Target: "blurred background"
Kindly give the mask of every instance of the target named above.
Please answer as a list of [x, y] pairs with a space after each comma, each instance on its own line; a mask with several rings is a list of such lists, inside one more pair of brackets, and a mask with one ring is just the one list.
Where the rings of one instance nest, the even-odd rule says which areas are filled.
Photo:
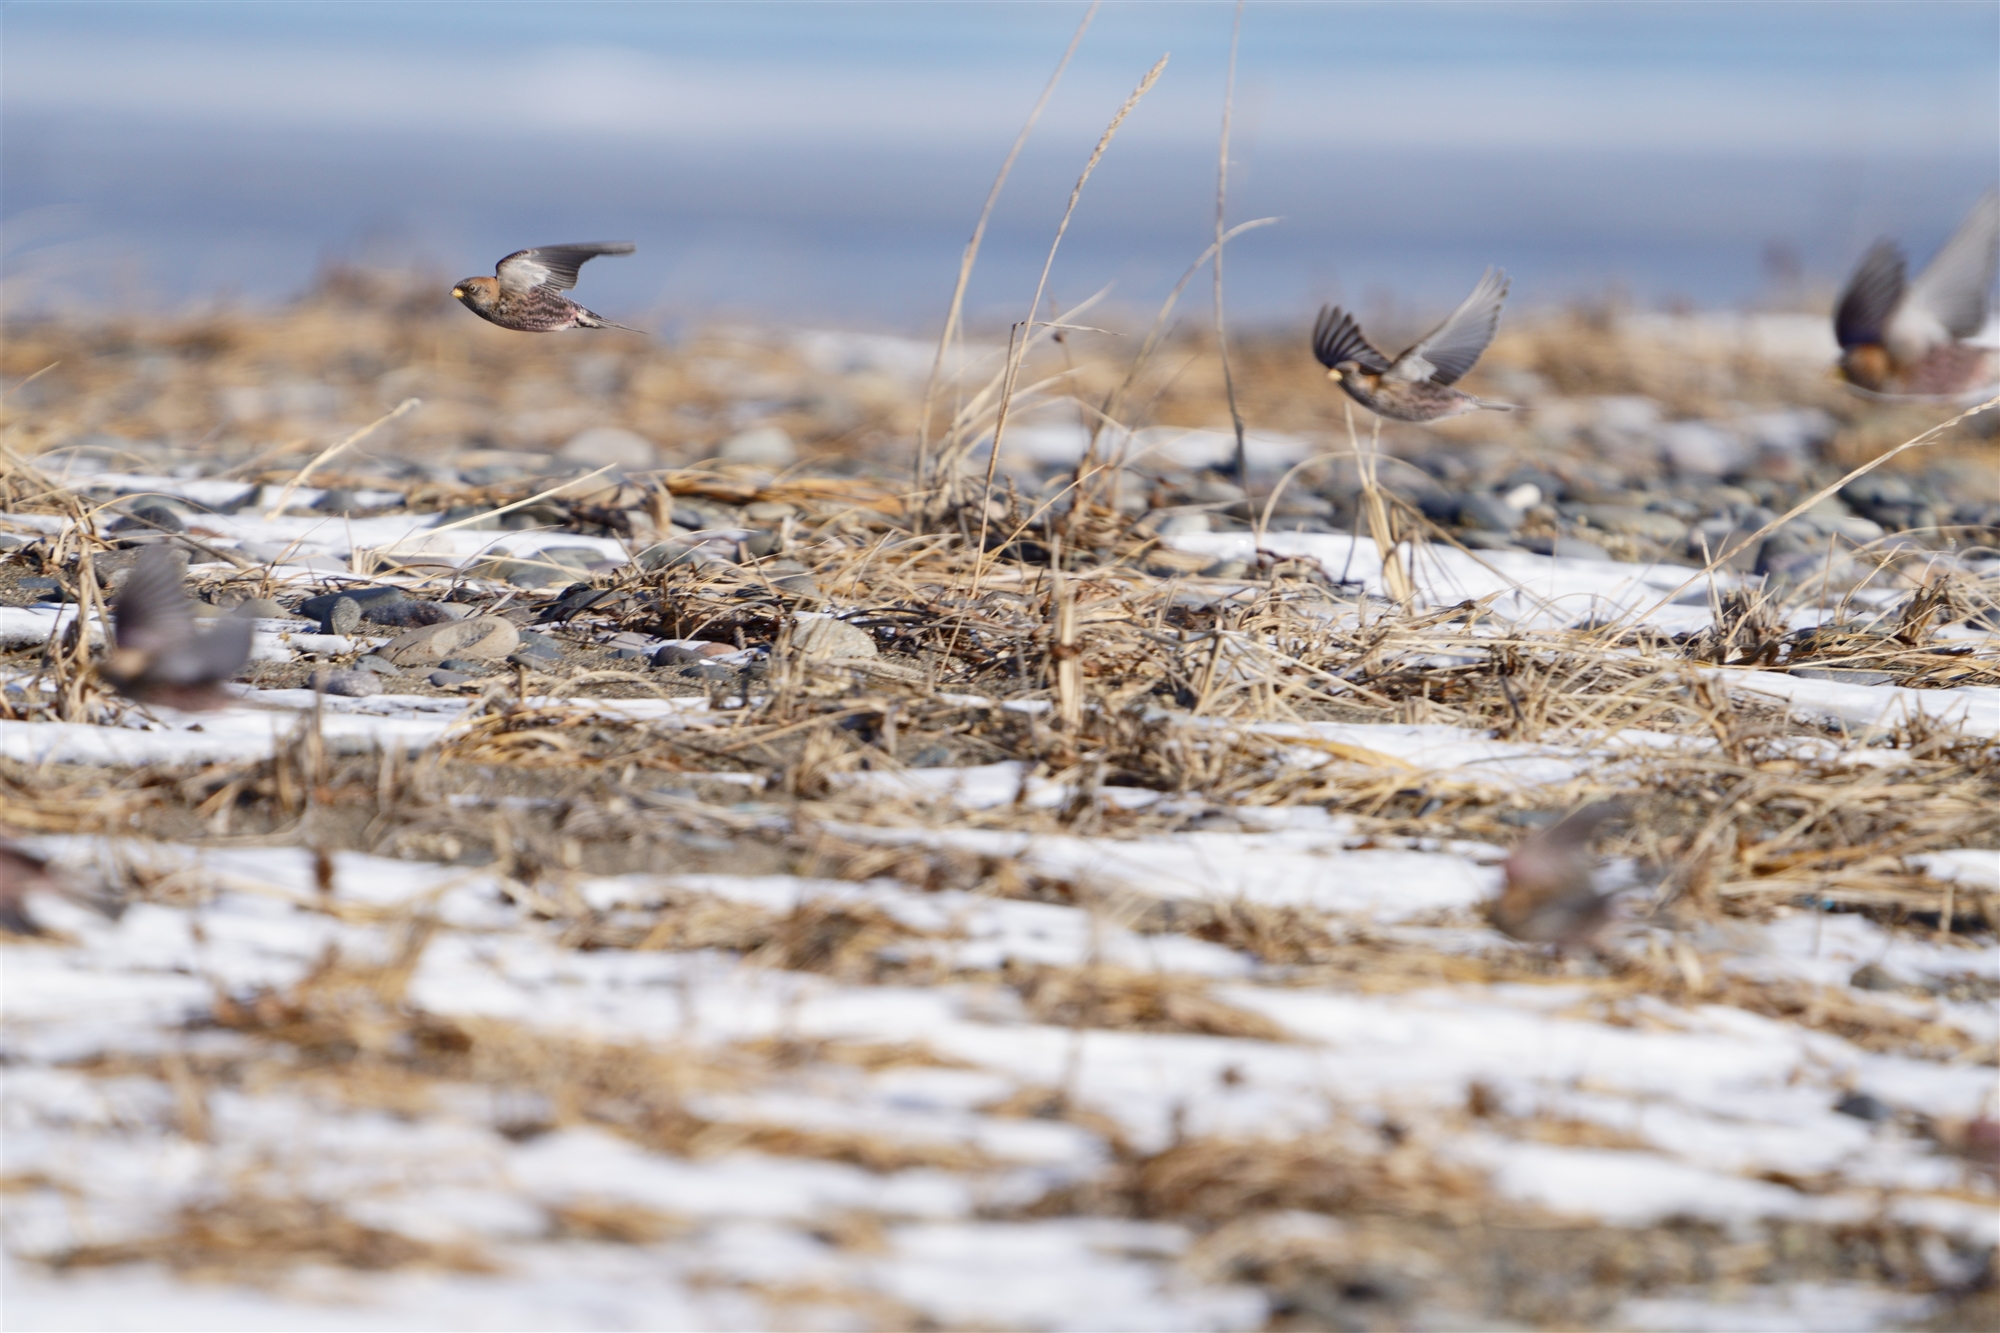
[[[990, 179], [1084, 11], [1084, 4], [10, 4], [5, 5], [0, 180], [9, 311], [283, 302], [342, 260], [464, 277], [525, 244], [634, 238], [639, 255], [587, 269], [580, 296], [609, 317], [664, 327], [723, 316], [914, 332], [934, 331]], [[1284, 217], [1235, 244], [1229, 269], [1231, 313], [1247, 324], [1298, 324], [1323, 300], [1430, 308], [1458, 299], [1488, 262], [1511, 270], [1518, 305], [1621, 298], [1649, 307], [1794, 306], [1827, 298], [1871, 239], [1895, 234], [1921, 262], [1995, 178], [2000, 146], [2000, 6], [1896, 4], [1249, 4], [1243, 22], [1230, 218]], [[1173, 60], [1088, 187], [1053, 280], [1064, 305], [1114, 282], [1113, 308], [1150, 309], [1208, 241], [1231, 10], [1229, 5], [1120, 3], [1100, 11], [1000, 205], [970, 297], [975, 324], [1018, 319], [1077, 171], [1118, 103], [1160, 53]]]

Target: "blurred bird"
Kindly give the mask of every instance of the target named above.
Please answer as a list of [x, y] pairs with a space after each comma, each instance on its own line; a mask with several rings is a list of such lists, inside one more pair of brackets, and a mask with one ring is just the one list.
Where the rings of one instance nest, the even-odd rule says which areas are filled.
[[1601, 824], [1626, 812], [1621, 802], [1607, 801], [1588, 805], [1523, 841], [1504, 862], [1505, 882], [1502, 892], [1486, 906], [1488, 918], [1499, 930], [1520, 941], [1571, 946], [1590, 943], [1608, 922], [1612, 896], [1597, 892], [1589, 843]]
[[242, 669], [249, 657], [254, 629], [251, 619], [232, 615], [204, 633], [196, 631], [192, 605], [182, 586], [179, 568], [163, 546], [144, 547], [112, 605], [114, 645], [99, 666], [99, 674], [120, 693], [136, 701], [191, 711], [213, 710], [238, 702], [218, 686]]
[[629, 328], [606, 320], [560, 293], [577, 285], [580, 266], [595, 256], [632, 254], [636, 247], [628, 241], [557, 245], [520, 250], [498, 261], [495, 277], [470, 277], [453, 286], [452, 295], [481, 317], [504, 328], [529, 332], [543, 332], [579, 328]]
[[1993, 349], [1966, 342], [1986, 328], [1990, 310], [1990, 294], [2000, 262], [2000, 193], [1987, 193], [1914, 281], [1906, 281], [1906, 258], [1893, 240], [1879, 240], [1866, 254], [1851, 277], [1834, 312], [1835, 333], [1842, 350], [1837, 373], [1856, 388], [1884, 395], [1953, 398], [1993, 385], [2000, 377], [2000, 360]]
[[30, 914], [26, 900], [29, 893], [38, 892], [56, 895], [113, 920], [120, 919], [127, 905], [104, 891], [79, 888], [70, 877], [59, 872], [44, 859], [0, 837], [0, 931], [20, 936], [49, 936], [52, 932]]
[[48, 933], [28, 912], [25, 899], [30, 890], [57, 889], [59, 884], [42, 859], [4, 842], [0, 842], [0, 930], [19, 936], [40, 936]]
[[1392, 360], [1370, 344], [1353, 315], [1336, 306], [1323, 307], [1315, 326], [1312, 346], [1330, 381], [1339, 384], [1353, 400], [1384, 417], [1410, 422], [1430, 422], [1480, 409], [1517, 410], [1516, 405], [1485, 400], [1450, 387], [1474, 365], [1494, 337], [1509, 281], [1503, 271], [1490, 267], [1465, 301], [1447, 319], [1420, 340]]

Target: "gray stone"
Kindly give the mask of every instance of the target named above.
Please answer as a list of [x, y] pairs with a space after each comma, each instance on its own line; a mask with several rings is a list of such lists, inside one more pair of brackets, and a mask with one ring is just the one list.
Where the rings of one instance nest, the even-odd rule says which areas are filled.
[[1663, 457], [1676, 472], [1685, 476], [1721, 476], [1738, 470], [1751, 460], [1754, 451], [1734, 433], [1708, 422], [1682, 421], [1660, 427], [1656, 434]]
[[848, 660], [875, 657], [879, 653], [873, 637], [865, 631], [845, 622], [825, 617], [800, 619], [794, 627], [791, 640], [793, 651], [806, 660]]
[[391, 627], [406, 628], [443, 623], [464, 618], [464, 611], [460, 608], [450, 608], [438, 603], [411, 599], [401, 601], [381, 603], [364, 609], [363, 618], [377, 624]]
[[383, 689], [381, 677], [373, 671], [340, 669], [314, 671], [310, 677], [311, 688], [322, 693], [350, 697], [366, 697], [380, 694]]
[[181, 514], [164, 502], [149, 500], [130, 506], [125, 515], [109, 525], [113, 531], [163, 532], [184, 533], [188, 528]]
[[462, 684], [475, 678], [471, 675], [460, 671], [444, 669], [430, 671], [426, 679], [433, 687], [445, 687]]
[[346, 636], [354, 633], [362, 620], [362, 607], [354, 598], [342, 596], [335, 599], [320, 622], [322, 633]]
[[1245, 561], [1233, 559], [1218, 559], [1201, 571], [1203, 577], [1217, 579], [1240, 579], [1246, 577], [1249, 571], [1249, 566]]
[[1461, 544], [1470, 550], [1525, 550], [1509, 533], [1474, 529], [1455, 533], [1454, 537]]
[[1872, 1095], [1856, 1091], [1849, 1091], [1842, 1096], [1833, 1107], [1834, 1112], [1877, 1124], [1892, 1119], [1895, 1113], [1892, 1107]]
[[600, 426], [587, 429], [570, 438], [557, 452], [558, 459], [594, 468], [607, 465], [625, 469], [643, 470], [655, 467], [658, 452], [651, 441], [632, 431], [614, 426]]
[[768, 531], [759, 531], [754, 533], [742, 543], [747, 555], [757, 558], [767, 557], [781, 549], [782, 539], [777, 533]]
[[544, 635], [530, 631], [521, 631], [518, 635], [518, 646], [515, 651], [515, 656], [542, 658], [556, 660], [562, 657], [562, 649], [556, 641]]
[[514, 651], [520, 641], [520, 631], [512, 622], [498, 617], [482, 616], [465, 620], [445, 622], [410, 630], [394, 639], [380, 651], [382, 656], [401, 667], [433, 664], [453, 656], [482, 660], [503, 658]]
[[478, 661], [470, 659], [453, 657], [444, 659], [438, 665], [447, 670], [460, 673], [478, 674], [494, 670], [494, 663], [490, 661]]
[[808, 573], [796, 573], [779, 576], [773, 580], [773, 586], [782, 593], [805, 600], [814, 601], [825, 601], [824, 593], [812, 575]]
[[797, 462], [798, 454], [795, 444], [785, 431], [775, 426], [762, 426], [743, 431], [733, 436], [722, 444], [717, 455], [720, 462], [778, 469], [787, 468]]
[[1522, 522], [1522, 511], [1514, 508], [1498, 496], [1481, 492], [1460, 496], [1456, 521], [1465, 527], [1490, 532], [1514, 532]]
[[1798, 678], [1867, 686], [1888, 685], [1894, 683], [1895, 677], [1892, 673], [1873, 670], [1802, 666], [1789, 669], [1788, 674]]
[[377, 654], [367, 654], [357, 658], [355, 665], [357, 669], [374, 672], [381, 675], [395, 675], [400, 673], [400, 668]]
[[308, 598], [298, 604], [297, 611], [302, 618], [324, 621], [336, 601], [344, 598], [356, 603], [365, 618], [374, 618], [368, 613], [377, 607], [408, 600], [408, 595], [402, 588], [389, 585], [350, 587]]
[[1582, 504], [1569, 507], [1571, 515], [1607, 532], [1638, 537], [1661, 543], [1679, 542], [1685, 535], [1689, 524], [1671, 514], [1631, 506], [1602, 504]]

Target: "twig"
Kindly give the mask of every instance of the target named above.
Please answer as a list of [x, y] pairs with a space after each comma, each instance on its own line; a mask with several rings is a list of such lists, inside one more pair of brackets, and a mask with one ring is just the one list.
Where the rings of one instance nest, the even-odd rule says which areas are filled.
[[1224, 254], [1229, 148], [1233, 109], [1233, 97], [1244, 0], [1237, 0], [1234, 15], [1218, 156], [1218, 177], [1215, 220], [1215, 251], [1213, 265], [1214, 316], [1218, 350], [1235, 437], [1234, 474], [1238, 485], [1247, 485], [1247, 462], [1244, 423], [1240, 412], [1228, 353], [1224, 299]]

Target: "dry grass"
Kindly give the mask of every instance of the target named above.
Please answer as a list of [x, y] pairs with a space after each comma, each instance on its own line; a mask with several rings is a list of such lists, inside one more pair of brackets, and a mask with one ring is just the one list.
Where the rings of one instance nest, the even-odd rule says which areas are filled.
[[[532, 499], [561, 477], [546, 447], [605, 414], [661, 443], [661, 464], [532, 501], [517, 512], [534, 524], [650, 544], [680, 507], [776, 539], [736, 561], [580, 572], [596, 603], [563, 620], [535, 621], [556, 598], [433, 574], [563, 642], [564, 663], [459, 687], [469, 724], [421, 756], [334, 752], [307, 726], [261, 761], [129, 771], [0, 761], [0, 806], [15, 831], [361, 852], [493, 870], [526, 918], [564, 949], [718, 953], [849, 984], [990, 987], [1051, 1027], [1285, 1042], [1286, 1032], [1189, 978], [1092, 964], [970, 973], [938, 961], [951, 941], [854, 902], [772, 911], [685, 891], [645, 909], [592, 912], [573, 890], [579, 876], [661, 871], [793, 874], [1063, 904], [1149, 935], [1183, 935], [1248, 954], [1271, 983], [1375, 993], [1557, 981], [1582, 990], [1577, 1015], [1613, 1025], [1647, 1023], [1647, 1005], [1729, 1005], [1889, 1054], [1992, 1064], [1991, 1045], [1885, 996], [1738, 976], [1693, 947], [1717, 923], [1794, 911], [1863, 911], [1892, 928], [1988, 948], [2000, 911], [1991, 891], [1926, 878], [1910, 857], [2000, 844], [2000, 756], [1991, 741], [1919, 724], [1855, 739], [1713, 682], [1712, 665], [1869, 670], [1926, 690], [2000, 683], [2000, 651], [1938, 632], [1992, 612], [1994, 588], [1915, 549], [1877, 551], [1868, 586], [1901, 590], [1886, 614], [1851, 601], [1824, 629], [1791, 634], [1785, 617], [1826, 591], [1718, 596], [1716, 626], [1683, 638], [1611, 625], [1526, 630], [1480, 603], [1445, 608], [1364, 596], [1313, 568], [1268, 557], [1227, 579], [1166, 548], [1114, 469], [999, 480], [991, 505], [946, 506], [907, 473], [924, 402], [888, 375], [825, 376], [795, 346], [713, 331], [668, 352], [627, 339], [550, 345], [388, 307], [351, 281], [274, 317], [24, 326], [0, 348], [0, 373], [53, 369], [1, 408], [0, 509], [82, 517], [97, 503], [60, 451], [93, 434], [115, 467], [158, 473], [186, 464], [284, 487], [328, 444], [412, 394], [426, 406], [319, 466], [313, 485], [394, 490], [411, 512], [483, 511]], [[1747, 1239], [1692, 1222], [1637, 1229], [1585, 1226], [1506, 1206], [1438, 1144], [1469, 1125], [1513, 1138], [1614, 1149], [1632, 1145], [1598, 1125], [1503, 1114], [1477, 1097], [1441, 1126], [1351, 1125], [1289, 1139], [1186, 1138], [1146, 1155], [1062, 1090], [1025, 1087], [985, 1113], [1066, 1120], [1105, 1142], [1112, 1167], [1018, 1214], [1126, 1216], [1182, 1222], [1201, 1237], [1190, 1267], [1266, 1290], [1281, 1328], [1400, 1326], [1440, 1288], [1476, 1319], [1589, 1328], [1629, 1294], [1864, 1275], [1909, 1290], [1932, 1290], [1918, 1227], [1769, 1223]], [[584, 1040], [519, 1023], [426, 1013], [407, 990], [437, 924], [344, 900], [337, 883], [307, 909], [375, 928], [386, 947], [376, 962], [330, 955], [290, 987], [217, 995], [205, 1025], [237, 1035], [245, 1054], [84, 1061], [85, 1072], [155, 1078], [182, 1091], [179, 1131], [198, 1137], [211, 1093], [285, 1084], [340, 1105], [420, 1117], [452, 1090], [479, 1089], [527, 1109], [501, 1129], [516, 1138], [593, 1125], [656, 1152], [698, 1158], [743, 1151], [893, 1171], [993, 1172], [1001, 1165], [967, 1144], [698, 1115], [701, 1095], [759, 1092], [802, 1072], [959, 1066], [922, 1046], [778, 1038], [716, 1047]], [[1173, 903], [1042, 873], [1020, 859], [843, 838], [828, 826], [873, 824], [1137, 838], [1234, 824], [1239, 809], [1314, 805], [1352, 821], [1354, 847], [1514, 842], [1531, 817], [1617, 791], [1632, 811], [1602, 850], [1635, 859], [1659, 885], [1641, 905], [1645, 946], [1590, 960], [1501, 947], [1449, 951], [1302, 908]], [[1814, 376], [1712, 347], [1650, 343], [1599, 311], [1509, 323], [1483, 371], [1536, 374], [1562, 395], [1647, 394], [1680, 414], [1732, 403], [1821, 405], [1840, 420], [1816, 474], [1773, 480], [1781, 507], [1932, 422], [1834, 397]], [[334, 1203], [245, 1190], [186, 1208], [157, 1236], [45, 1256], [63, 1268], [157, 1260], [183, 1272], [255, 1280], [297, 1264], [488, 1271], [491, 1256], [360, 1226]], [[1613, 461], [1546, 415], [1386, 436], [1378, 487], [1346, 456], [1306, 469], [1291, 485], [1422, 570], [1451, 534], [1423, 517], [1409, 460], [1447, 454], [1476, 477], [1529, 463], [1606, 493], [1660, 484], [1657, 462]], [[946, 461], [1011, 412], [1210, 428], [1227, 418], [1227, 390], [1210, 341], [1170, 334], [1141, 366], [1076, 337], [1027, 350], [1016, 401], [971, 379], [941, 433]], [[1466, 772], [1426, 772], [1361, 746], [1281, 734], [1271, 725], [1321, 721], [1447, 724], [1526, 744], [1590, 752], [1626, 731], [1675, 739], [1677, 749], [1599, 757], [1568, 782], [1525, 791]], [[1345, 448], [1344, 415], [1296, 343], [1232, 339], [1234, 391], [1253, 428], [1318, 432]], [[1007, 760], [1071, 793], [1062, 803], [965, 811], [855, 778]], [[0, 667], [49, 679], [50, 695], [0, 694], [0, 717], [41, 722], [128, 716], [92, 685], [85, 642], [0, 654]], [[696, 680], [612, 659], [594, 638], [613, 629], [770, 650], [750, 674]], [[585, 1195], [549, 1209], [550, 1238], [636, 1246], [672, 1244], [694, 1221]], [[98, 522], [0, 561], [0, 594], [38, 576], [101, 599], [93, 564], [123, 539]], [[712, 462], [740, 400], [755, 397], [805, 445], [802, 465], [778, 474]], [[796, 615], [830, 599], [879, 649], [866, 666], [806, 661], [789, 642]], [[336, 390], [339, 420], [217, 416], [226, 392], [294, 380]], [[134, 860], [98, 867], [121, 899], [191, 907], [214, 886]], [[707, 694], [715, 708], [668, 721], [615, 723], [560, 699]], [[1197, 501], [1190, 478], [1163, 477], [1144, 500], [1259, 523], [1269, 499]], [[204, 562], [197, 591], [215, 602], [274, 592], [264, 568]], [[916, 1317], [847, 1292], [771, 1287], [778, 1306], [853, 1308], [889, 1327]], [[862, 1254], [882, 1249], [884, 1220], [863, 1211], [825, 1222], [830, 1244]], [[474, 478], [445, 465], [525, 451], [542, 459]], [[1961, 433], [1935, 453], [1990, 463], [1993, 446]], [[1123, 789], [1175, 798], [1133, 810], [1102, 799]], [[1299, 1213], [1343, 1221], [1339, 1234], [1285, 1229]], [[1986, 999], [1969, 964], [1956, 998]]]

